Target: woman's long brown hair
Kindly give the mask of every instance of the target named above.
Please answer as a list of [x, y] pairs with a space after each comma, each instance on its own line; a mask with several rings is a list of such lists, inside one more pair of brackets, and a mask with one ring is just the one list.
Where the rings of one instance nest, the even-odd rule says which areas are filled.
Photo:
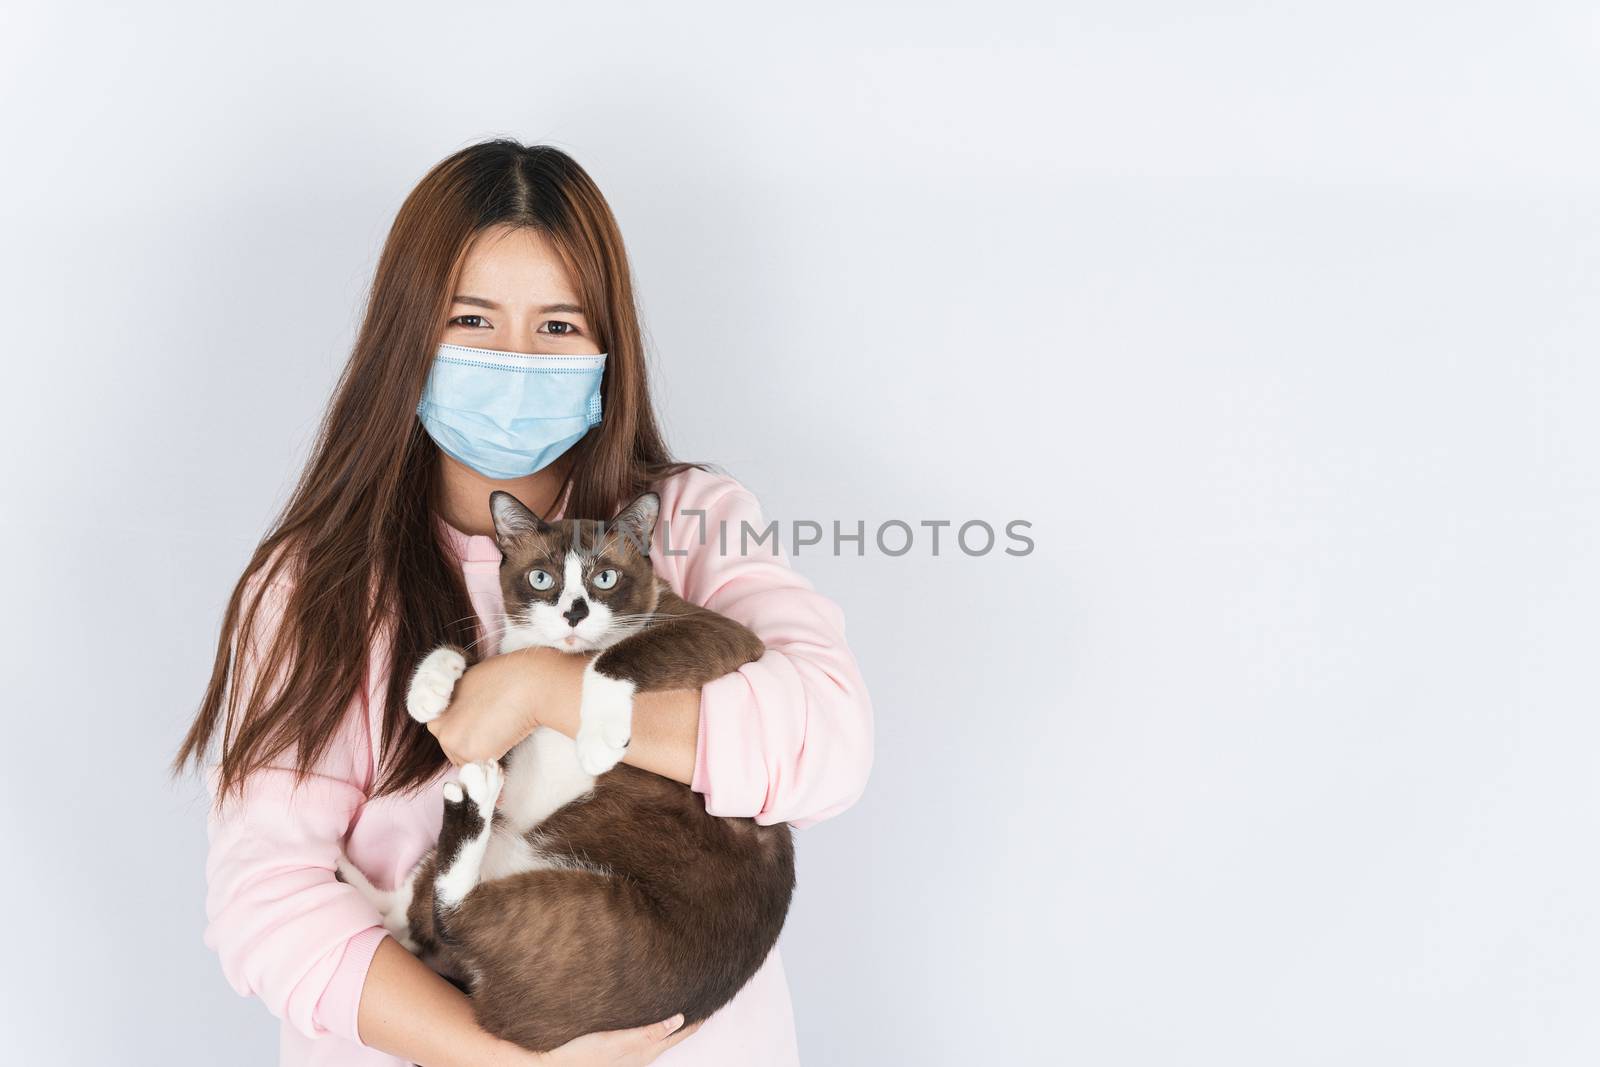
[[[246, 776], [292, 751], [297, 784], [307, 777], [364, 691], [371, 655], [387, 654], [389, 669], [374, 797], [417, 789], [449, 763], [431, 734], [407, 716], [402, 695], [412, 664], [447, 640], [470, 648], [478, 634], [458, 562], [435, 525], [439, 452], [415, 414], [465, 250], [480, 230], [502, 224], [533, 227], [551, 241], [575, 284], [600, 350], [608, 353], [602, 387], [603, 421], [572, 449], [566, 517], [609, 518], [627, 501], [661, 478], [691, 465], [671, 462], [653, 412], [629, 267], [618, 225], [596, 184], [570, 156], [552, 147], [495, 139], [460, 150], [432, 168], [401, 206], [380, 257], [356, 344], [333, 393], [297, 488], [257, 548], [229, 598], [210, 679], [197, 715], [169, 768], [175, 776], [201, 760], [220, 727], [222, 739], [216, 805], [243, 787]], [[255, 634], [262, 589], [284, 589], [282, 622], [267, 640]], [[247, 650], [250, 680], [240, 685], [240, 650]]]

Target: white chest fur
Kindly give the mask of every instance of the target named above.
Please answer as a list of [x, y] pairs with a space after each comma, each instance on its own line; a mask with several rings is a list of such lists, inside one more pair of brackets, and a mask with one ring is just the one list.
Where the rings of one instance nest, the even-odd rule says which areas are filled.
[[596, 777], [583, 771], [577, 758], [574, 741], [558, 731], [539, 726], [510, 752], [505, 770], [505, 780], [501, 793], [500, 808], [512, 829], [520, 833], [537, 825], [562, 806], [592, 790]]
[[563, 806], [591, 791], [596, 778], [580, 769], [573, 740], [552, 729], [540, 727], [511, 751], [505, 764], [505, 780], [501, 790], [499, 815], [482, 861], [480, 880], [492, 880], [531, 870], [570, 866], [573, 858], [546, 854], [529, 841], [527, 832]]

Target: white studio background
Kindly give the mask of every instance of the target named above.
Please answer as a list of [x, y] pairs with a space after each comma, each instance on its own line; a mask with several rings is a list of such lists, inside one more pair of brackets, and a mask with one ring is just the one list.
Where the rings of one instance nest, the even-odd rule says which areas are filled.
[[859, 805], [801, 835], [801, 890], [783, 941], [805, 1061], [819, 1065], [1024, 1063], [1098, 1065], [1593, 1064], [1600, 1055], [1600, 811], [1595, 769], [1600, 750], [1600, 364], [1600, 17], [1582, 3], [1058, 4], [50, 4], [7, 1], [0, 16], [0, 280], [6, 324], [3, 528], [8, 750], [0, 905], [10, 920], [0, 997], [7, 1062], [69, 1065], [275, 1063], [276, 1020], [231, 990], [202, 942], [204, 833], [199, 782], [162, 774], [202, 691], [227, 591], [292, 482], [353, 331], [381, 241], [403, 196], [438, 158], [489, 135], [560, 144], [590, 169], [613, 203], [633, 257], [668, 431], [680, 455], [722, 463], [781, 521], [1030, 520], [1032, 555], [803, 553], [795, 564], [842, 605], [877, 708], [877, 766]]

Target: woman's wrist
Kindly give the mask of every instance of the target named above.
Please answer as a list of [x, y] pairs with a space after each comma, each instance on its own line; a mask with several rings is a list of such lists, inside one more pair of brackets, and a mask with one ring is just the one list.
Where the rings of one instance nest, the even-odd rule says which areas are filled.
[[[639, 693], [634, 696], [633, 738], [623, 761], [689, 785], [692, 779], [697, 755], [700, 689]], [[540, 725], [574, 738], [579, 730], [584, 672], [590, 657], [538, 646], [513, 652], [503, 658], [516, 664], [520, 685], [527, 694], [528, 733]]]
[[518, 1063], [508, 1050], [520, 1051], [525, 1064], [528, 1054], [482, 1029], [475, 1017], [467, 997], [403, 948], [394, 938], [385, 937], [375, 952], [365, 980], [358, 1007], [358, 1039], [364, 1046], [404, 1058], [425, 1067], [476, 1067], [483, 1064]]
[[520, 674], [520, 683], [527, 695], [526, 706], [528, 733], [540, 725], [574, 737], [578, 728], [584, 670], [590, 657], [542, 647], [535, 647], [517, 651], [505, 657]]

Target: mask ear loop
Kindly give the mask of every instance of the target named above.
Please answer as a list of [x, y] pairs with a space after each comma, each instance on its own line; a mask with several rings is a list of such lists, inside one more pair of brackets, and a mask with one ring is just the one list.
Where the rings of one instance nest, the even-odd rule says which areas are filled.
[[[556, 497], [557, 503], [552, 514], [567, 519], [566, 506], [572, 490], [575, 486], [575, 476], [578, 470], [584, 463], [593, 447], [590, 433], [586, 433], [574, 449], [575, 453], [564, 477], [562, 485]], [[603, 409], [604, 405], [603, 393], [607, 379], [603, 366], [599, 400]], [[601, 353], [603, 359], [608, 353]]]

